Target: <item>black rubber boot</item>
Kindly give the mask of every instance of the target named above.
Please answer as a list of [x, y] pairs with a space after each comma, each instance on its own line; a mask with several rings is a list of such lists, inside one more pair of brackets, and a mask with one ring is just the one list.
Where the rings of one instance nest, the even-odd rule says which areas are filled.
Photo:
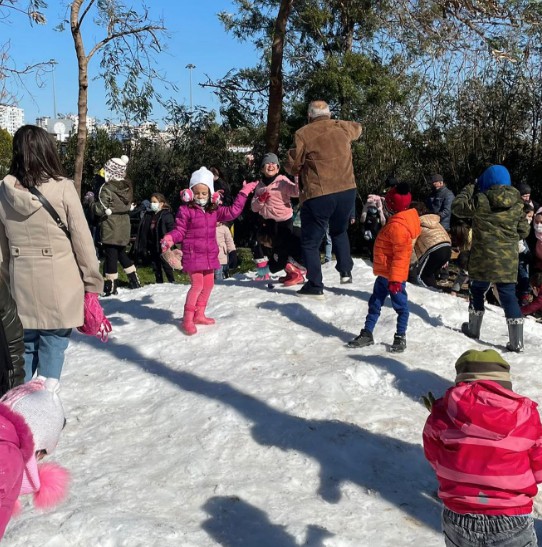
[[113, 295], [117, 295], [118, 294], [117, 287], [117, 281], [115, 280], [106, 279], [104, 283], [104, 287], [103, 296], [106, 297]]

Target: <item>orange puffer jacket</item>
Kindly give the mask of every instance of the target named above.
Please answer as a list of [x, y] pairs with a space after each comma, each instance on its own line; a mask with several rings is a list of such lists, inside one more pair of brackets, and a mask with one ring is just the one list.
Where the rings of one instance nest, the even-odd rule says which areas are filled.
[[408, 209], [392, 216], [378, 234], [374, 246], [373, 271], [375, 275], [384, 277], [390, 281], [401, 282], [408, 280], [409, 268], [413, 245], [413, 241], [421, 234], [420, 220], [416, 209]]

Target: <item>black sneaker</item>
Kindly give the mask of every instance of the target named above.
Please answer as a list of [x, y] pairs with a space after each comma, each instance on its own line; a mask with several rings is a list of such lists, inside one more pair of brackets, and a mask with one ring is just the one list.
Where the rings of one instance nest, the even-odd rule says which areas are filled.
[[306, 297], [304, 296], [320, 299], [324, 299], [323, 289], [311, 286], [309, 283], [305, 283], [301, 289], [297, 291], [297, 296]]
[[347, 346], [351, 348], [360, 348], [372, 345], [374, 344], [374, 341], [372, 333], [364, 329], [362, 329], [359, 335], [351, 341], [347, 343]]
[[352, 283], [352, 276], [351, 272], [340, 272], [340, 283], [343, 284]]
[[407, 347], [406, 342], [406, 337], [405, 335], [401, 335], [395, 334], [393, 343], [390, 349], [391, 352], [398, 353], [403, 352], [406, 348]]

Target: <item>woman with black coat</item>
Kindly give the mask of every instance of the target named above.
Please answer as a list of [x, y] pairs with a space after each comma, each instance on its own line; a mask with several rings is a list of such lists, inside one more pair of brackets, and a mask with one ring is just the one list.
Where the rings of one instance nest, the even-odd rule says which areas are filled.
[[147, 257], [151, 263], [155, 274], [156, 283], [164, 283], [162, 270], [165, 272], [168, 282], [174, 282], [174, 276], [172, 267], [161, 259], [161, 253], [160, 240], [175, 227], [175, 219], [170, 206], [167, 202], [165, 196], [160, 193], [153, 193], [150, 202], [150, 210], [146, 212], [141, 220], [136, 241], [135, 255], [141, 258]]
[[24, 364], [24, 349], [23, 327], [17, 312], [16, 304], [11, 295], [7, 283], [0, 277], [0, 392], [0, 396], [4, 395], [8, 390], [23, 383], [25, 375]]

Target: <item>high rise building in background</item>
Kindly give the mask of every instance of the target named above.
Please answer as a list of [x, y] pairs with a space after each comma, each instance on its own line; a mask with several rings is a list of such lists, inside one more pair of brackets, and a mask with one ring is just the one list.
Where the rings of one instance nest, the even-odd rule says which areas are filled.
[[[55, 136], [57, 140], [62, 142], [66, 141], [69, 137], [77, 132], [78, 124], [78, 116], [74, 114], [60, 115], [59, 113], [56, 119], [46, 116], [36, 118], [36, 125], [44, 129]], [[87, 129], [89, 133], [93, 132], [95, 129], [95, 119], [91, 117], [87, 117]]]
[[23, 125], [24, 125], [24, 110], [18, 107], [12, 105], [4, 104], [0, 103], [0, 128], [6, 129], [9, 133], [13, 136], [17, 129]]

